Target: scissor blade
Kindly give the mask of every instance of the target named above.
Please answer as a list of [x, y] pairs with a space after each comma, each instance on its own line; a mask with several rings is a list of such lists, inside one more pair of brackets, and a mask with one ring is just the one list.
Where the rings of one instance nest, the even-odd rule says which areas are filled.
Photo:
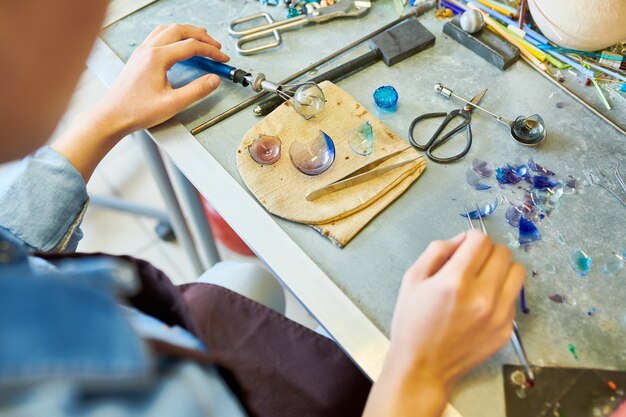
[[346, 179], [338, 181], [311, 192], [305, 197], [308, 201], [312, 201], [325, 195], [351, 187], [371, 180], [407, 164], [423, 158], [423, 156], [417, 157], [384, 167], [365, 172], [355, 176], [351, 176]]
[[476, 109], [476, 107], [472, 105], [473, 103], [475, 105], [480, 104], [487, 91], [487, 89], [485, 89], [482, 91], [471, 100], [471, 104], [468, 103], [467, 106], [468, 107], [469, 107], [468, 111], [471, 112], [475, 109]]

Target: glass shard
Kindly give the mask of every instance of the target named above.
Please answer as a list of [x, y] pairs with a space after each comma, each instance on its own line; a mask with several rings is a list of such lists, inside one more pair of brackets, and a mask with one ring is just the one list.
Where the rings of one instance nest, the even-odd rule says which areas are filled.
[[516, 137], [526, 142], [537, 143], [541, 142], [545, 136], [545, 124], [542, 118], [537, 113], [528, 117], [520, 116], [513, 122], [511, 131]]
[[536, 227], [532, 221], [526, 220], [522, 215], [519, 220], [519, 244], [525, 244], [540, 240], [541, 239], [541, 235]]
[[570, 188], [575, 189], [577, 184], [577, 179], [575, 178], [569, 178], [565, 183], [566, 186]]
[[374, 136], [373, 130], [371, 125], [369, 122], [365, 122], [351, 131], [350, 133], [349, 144], [352, 150], [356, 153], [360, 155], [366, 156], [371, 154], [373, 150]]
[[542, 211], [546, 212], [548, 213], [557, 208], [559, 204], [559, 200], [563, 194], [563, 190], [561, 186], [556, 186], [558, 187], [548, 188], [541, 190], [539, 189], [531, 191], [530, 196], [532, 200], [533, 205]]
[[[480, 214], [483, 218], [486, 217], [490, 216], [494, 212], [498, 205], [498, 201], [497, 200], [484, 206], [480, 208]], [[478, 214], [478, 210], [468, 212], [471, 219], [477, 219], [479, 218]], [[461, 216], [466, 217], [468, 216], [464, 213], [462, 213]]]
[[514, 167], [509, 164], [505, 167], [500, 167], [496, 168], [496, 179], [502, 184], [516, 184], [526, 177], [528, 174], [528, 169], [525, 165], [521, 165], [517, 167]]
[[610, 256], [604, 265], [603, 264], [602, 270], [603, 274], [608, 276], [612, 276], [617, 274], [624, 269], [625, 264], [624, 259], [619, 253], [614, 252]]
[[322, 111], [325, 104], [325, 97], [323, 92], [316, 83], [305, 83], [297, 88], [292, 98], [289, 100], [296, 111], [306, 119], [310, 119]]
[[468, 168], [466, 172], [466, 177], [467, 183], [475, 189], [480, 191], [489, 189], [492, 187], [482, 182], [483, 178], [472, 169]]
[[535, 189], [544, 190], [549, 188], [553, 188], [560, 184], [559, 181], [554, 180], [552, 179], [548, 176], [541, 175], [537, 175], [532, 178], [532, 182], [533, 186]]
[[505, 214], [507, 221], [510, 225], [514, 227], [519, 227], [520, 217], [524, 216], [528, 217], [532, 213], [532, 209], [526, 205], [520, 205], [518, 206], [512, 206], [508, 208]]
[[520, 308], [523, 314], [527, 314], [531, 311], [527, 308], [526, 304], [525, 289], [522, 285], [522, 288], [520, 294]]
[[554, 294], [547, 297], [553, 302], [562, 304], [565, 303], [565, 296], [563, 295], [558, 294]]
[[577, 353], [576, 349], [574, 345], [570, 343], [569, 345], [568, 343], [568, 349], [576, 360], [580, 359], [579, 358], [577, 354]]
[[318, 136], [314, 139], [305, 143], [297, 141], [292, 143], [289, 150], [290, 157], [293, 164], [300, 171], [307, 175], [313, 176], [318, 175], [324, 172], [333, 164], [335, 157], [335, 149], [334, 142], [327, 134], [320, 130]]
[[569, 263], [573, 270], [581, 276], [586, 276], [589, 272], [591, 268], [592, 264], [592, 258], [583, 251], [578, 249], [575, 249], [570, 252], [569, 259]]
[[281, 147], [282, 143], [278, 137], [260, 134], [248, 148], [251, 157], [257, 162], [264, 165], [270, 165], [278, 161], [281, 155]]
[[551, 176], [555, 175], [555, 173], [547, 169], [536, 163], [532, 157], [531, 157], [528, 162], [528, 167], [533, 171], [541, 174], [547, 176]]
[[483, 177], [490, 177], [493, 173], [493, 169], [489, 166], [487, 162], [475, 158], [472, 163], [472, 170], [478, 174]]
[[398, 94], [395, 88], [391, 86], [381, 86], [375, 90], [373, 95], [376, 105], [381, 109], [389, 111], [394, 111], [396, 107], [398, 100]]

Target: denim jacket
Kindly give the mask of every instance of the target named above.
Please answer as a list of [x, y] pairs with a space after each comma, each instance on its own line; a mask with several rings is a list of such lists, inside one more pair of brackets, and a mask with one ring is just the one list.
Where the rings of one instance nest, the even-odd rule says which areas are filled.
[[49, 252], [74, 251], [82, 235], [79, 226], [88, 203], [87, 191], [81, 176], [67, 160], [49, 148], [44, 148], [14, 166], [0, 177], [0, 415], [5, 416], [209, 416], [240, 417], [244, 415], [243, 409], [214, 368], [182, 360], [163, 363], [150, 356], [140, 335], [160, 339], [187, 347], [203, 348], [195, 338], [181, 329], [170, 329], [158, 320], [117, 304], [116, 294], [131, 291], [137, 285], [133, 270], [119, 261], [94, 257], [68, 260], [52, 264], [32, 256], [33, 251]]

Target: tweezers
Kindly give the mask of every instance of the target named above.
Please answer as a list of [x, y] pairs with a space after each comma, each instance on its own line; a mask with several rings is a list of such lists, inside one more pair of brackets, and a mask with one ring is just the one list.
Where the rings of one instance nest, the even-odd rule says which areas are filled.
[[311, 201], [315, 200], [325, 195], [332, 193], [363, 183], [371, 180], [405, 165], [424, 158], [421, 156], [376, 169], [374, 169], [386, 161], [412, 147], [406, 147], [406, 148], [393, 152], [370, 163], [354, 171], [334, 182], [323, 187], [310, 192], [306, 196], [306, 200]]

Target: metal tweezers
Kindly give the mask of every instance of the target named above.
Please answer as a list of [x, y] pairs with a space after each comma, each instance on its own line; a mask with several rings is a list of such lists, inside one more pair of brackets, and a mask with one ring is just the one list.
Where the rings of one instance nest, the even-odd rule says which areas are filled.
[[[513, 333], [511, 339], [512, 344], [515, 351], [523, 368], [528, 381], [534, 382], [535, 378], [534, 374], [531, 368], [524, 348], [521, 339], [517, 323], [514, 319], [513, 322]], [[488, 235], [486, 227], [478, 206], [476, 203], [476, 211], [482, 232], [486, 235]], [[475, 228], [470, 216], [469, 210], [465, 206], [465, 212], [470, 229], [474, 230]]]
[[[369, 11], [369, 2], [352, 0], [342, 0], [334, 5], [316, 9], [312, 14], [302, 15], [275, 22], [271, 15], [265, 12], [233, 20], [229, 26], [229, 34], [238, 39], [236, 47], [237, 52], [243, 55], [251, 55], [260, 52], [279, 47], [282, 42], [282, 38], [280, 32], [298, 28], [310, 23], [321, 23], [335, 18], [350, 17], [361, 17]], [[272, 36], [275, 40], [255, 47], [244, 48], [243, 45], [250, 42]], [[245, 23], [265, 19], [268, 23], [243, 30], [238, 30], [237, 27]]]
[[412, 147], [406, 147], [373, 161], [332, 183], [308, 193], [305, 198], [309, 201], [313, 201], [325, 195], [345, 189], [374, 179], [388, 172], [392, 171], [417, 160], [423, 159], [423, 155], [383, 167], [375, 169], [384, 162]]

